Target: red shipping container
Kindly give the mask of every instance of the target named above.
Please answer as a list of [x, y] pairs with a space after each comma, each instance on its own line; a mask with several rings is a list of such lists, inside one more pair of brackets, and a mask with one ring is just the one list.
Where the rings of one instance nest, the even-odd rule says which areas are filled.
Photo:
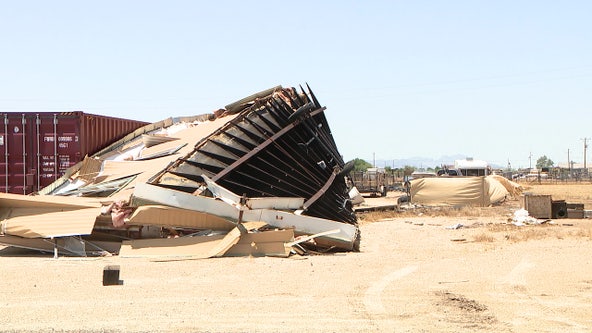
[[119, 139], [138, 128], [150, 124], [146, 122], [89, 114], [80, 111], [55, 113], [51, 112], [29, 113], [0, 113], [0, 118], [5, 121], [0, 126], [0, 191], [8, 193], [27, 194], [37, 191], [50, 184], [63, 175], [66, 170], [80, 161], [88, 154], [89, 156]]

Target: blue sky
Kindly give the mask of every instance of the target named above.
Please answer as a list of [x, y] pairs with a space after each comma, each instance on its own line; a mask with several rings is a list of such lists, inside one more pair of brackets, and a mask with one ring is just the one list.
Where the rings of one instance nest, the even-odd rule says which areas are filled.
[[0, 112], [80, 111], [153, 122], [172, 116], [196, 115], [210, 112], [258, 91], [278, 85], [293, 86], [309, 84], [323, 106], [343, 159], [390, 160], [425, 157], [437, 160], [442, 156], [460, 154], [506, 166], [509, 160], [512, 167], [527, 167], [544, 154], [556, 163], [567, 163], [568, 149], [572, 161], [583, 163], [583, 139], [592, 137], [592, 4], [588, 1], [256, 1], [0, 1]]

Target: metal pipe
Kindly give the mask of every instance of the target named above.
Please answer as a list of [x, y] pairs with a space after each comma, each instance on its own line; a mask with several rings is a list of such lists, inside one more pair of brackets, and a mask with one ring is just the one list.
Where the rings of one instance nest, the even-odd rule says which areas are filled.
[[53, 132], [54, 152], [54, 179], [55, 181], [58, 177], [58, 162], [57, 141], [57, 125], [58, 121], [57, 116], [58, 115], [54, 114], [53, 123]]
[[9, 135], [8, 134], [8, 117], [6, 113], [4, 116], [4, 134], [5, 136], [4, 140], [5, 162], [5, 192], [8, 193], [9, 191], [9, 166], [8, 139]]
[[37, 166], [36, 170], [37, 176], [37, 189], [35, 190], [39, 191], [40, 189], [40, 174], [41, 162], [40, 141], [41, 141], [40, 126], [41, 121], [39, 115], [40, 114], [36, 114], [36, 120], [37, 140]]
[[25, 132], [26, 123], [25, 114], [22, 114], [22, 145], [23, 151], [22, 155], [23, 167], [23, 194], [26, 194], [26, 145], [25, 141], [26, 137]]

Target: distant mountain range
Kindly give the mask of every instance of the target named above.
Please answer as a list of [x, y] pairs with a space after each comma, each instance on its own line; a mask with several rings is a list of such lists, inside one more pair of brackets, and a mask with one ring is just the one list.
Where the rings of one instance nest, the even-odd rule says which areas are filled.
[[[402, 168], [406, 166], [412, 166], [418, 168], [433, 168], [438, 167], [442, 165], [454, 165], [455, 160], [465, 159], [468, 156], [464, 155], [459, 154], [455, 155], [450, 155], [442, 156], [436, 159], [432, 158], [420, 157], [414, 157], [402, 159], [386, 160], [375, 160], [375, 167], [381, 167]], [[503, 168], [503, 167], [495, 165], [490, 165], [494, 168]], [[369, 164], [374, 164], [374, 161], [370, 160], [366, 160]]]

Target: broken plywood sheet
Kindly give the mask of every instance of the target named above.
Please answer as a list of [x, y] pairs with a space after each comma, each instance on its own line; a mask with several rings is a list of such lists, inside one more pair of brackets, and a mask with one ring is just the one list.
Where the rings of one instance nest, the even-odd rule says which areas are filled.
[[131, 216], [127, 219], [126, 224], [133, 225], [155, 225], [177, 227], [183, 227], [201, 229], [206, 229], [228, 231], [235, 227], [233, 223], [221, 217], [214, 215], [196, 211], [172, 207], [157, 205], [148, 205], [138, 207]]
[[118, 179], [129, 177], [140, 173], [150, 169], [150, 163], [143, 161], [125, 161], [105, 160], [102, 165], [102, 169], [100, 174], [101, 182], [106, 182]]
[[39, 196], [27, 196], [18, 194], [0, 193], [0, 208], [3, 207], [13, 208], [17, 207], [22, 208], [28, 207], [35, 208], [45, 208], [68, 209], [86, 208], [95, 207], [101, 207], [101, 203], [100, 200], [105, 198], [90, 198], [74, 197], [52, 196], [41, 195]]
[[172, 141], [177, 140], [179, 140], [179, 138], [162, 135], [147, 134], [143, 134], [141, 137], [144, 145], [147, 148], [158, 145], [163, 143]]
[[161, 143], [155, 146], [143, 148], [140, 154], [140, 158], [146, 158], [146, 156], [150, 156], [166, 150], [174, 149], [180, 145], [185, 144], [187, 145], [183, 147], [177, 152], [183, 155], [191, 151], [196, 142], [198, 142], [215, 131], [223, 125], [236, 117], [236, 115], [231, 115], [216, 119], [209, 121], [205, 121], [194, 124], [188, 124], [188, 127], [184, 129], [174, 133], [174, 135], [177, 140]]
[[[226, 235], [205, 236], [195, 237], [165, 238], [147, 239], [129, 240], [123, 241], [119, 254], [120, 257], [183, 257], [201, 259], [223, 255], [229, 247], [239, 241], [240, 231], [237, 230]], [[223, 240], [227, 237], [226, 241]]]
[[0, 215], [4, 218], [0, 223], [0, 232], [4, 234], [29, 238], [41, 238], [60, 237], [78, 235], [88, 235], [92, 233], [96, 218], [101, 213], [99, 208], [65, 209], [61, 211], [57, 211], [52, 208], [42, 208], [17, 207], [13, 208], [4, 208], [0, 209]]
[[314, 235], [306, 236], [301, 236], [286, 245], [292, 246], [306, 242], [307, 242], [316, 238], [331, 234], [338, 233], [339, 233], [339, 229], [336, 229]]
[[85, 156], [84, 161], [83, 159], [82, 164], [78, 173], [78, 177], [86, 182], [92, 181], [94, 177], [98, 175], [101, 169], [102, 164], [102, 160]]
[[257, 232], [249, 233], [241, 235], [239, 242], [231, 247], [225, 254], [225, 256], [265, 256], [288, 257], [292, 248], [286, 245], [294, 239], [294, 233], [293, 229], [288, 229], [286, 230], [278, 230]]
[[205, 236], [191, 237], [169, 238], [135, 240], [123, 241], [119, 255], [123, 257], [174, 257], [180, 260], [201, 259], [223, 256], [229, 248], [239, 242], [242, 234], [249, 230], [257, 229], [266, 225], [266, 223], [260, 222], [249, 222], [233, 229], [225, 235], [221, 236]]
[[164, 149], [151, 154], [147, 154], [141, 153], [139, 157], [134, 160], [148, 160], [155, 159], [176, 154], [177, 152], [187, 145], [187, 143], [183, 143], [183, 144], [168, 149]]
[[202, 259], [219, 256], [269, 256], [288, 257], [291, 247], [285, 245], [293, 240], [294, 236], [293, 230], [279, 230], [258, 232], [241, 234], [237, 242], [229, 247], [226, 252], [220, 255], [212, 255], [218, 248], [217, 243], [222, 241], [226, 236], [220, 235], [158, 239], [124, 241], [120, 251], [119, 255], [123, 257], [143, 257], [164, 258], [169, 257], [173, 260], [196, 259]]

